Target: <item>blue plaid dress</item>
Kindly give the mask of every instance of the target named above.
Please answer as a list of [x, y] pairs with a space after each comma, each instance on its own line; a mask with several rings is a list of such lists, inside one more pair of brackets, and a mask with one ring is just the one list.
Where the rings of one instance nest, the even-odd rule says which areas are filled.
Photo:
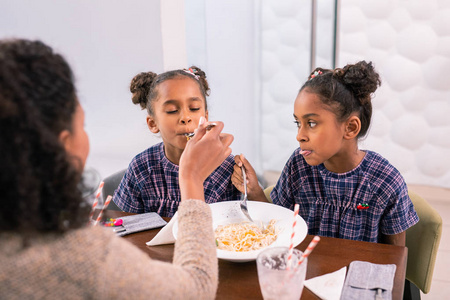
[[[177, 210], [180, 202], [180, 192], [178, 178], [179, 167], [168, 160], [164, 153], [164, 144], [160, 143], [149, 148], [136, 156], [131, 162], [118, 188], [114, 194], [113, 200], [122, 211], [136, 213], [155, 212], [164, 217], [172, 217]], [[205, 181], [204, 185], [205, 199], [206, 203], [212, 203], [231, 200], [240, 200], [241, 193], [232, 185], [231, 176], [233, 174], [234, 158], [231, 154]]]
[[[295, 202], [299, 204], [300, 208], [299, 213], [308, 225], [308, 233], [314, 235], [373, 242], [379, 242], [380, 234], [391, 235], [400, 233], [417, 223], [419, 219], [409, 198], [406, 184], [399, 171], [380, 155], [371, 151], [365, 151], [366, 155], [356, 168], [346, 173], [334, 173], [327, 170], [323, 164], [311, 166], [306, 163], [298, 148], [292, 155], [285, 166], [278, 182], [271, 193], [271, 197], [274, 203], [293, 210]], [[369, 206], [365, 209], [359, 205], [365, 204]]]

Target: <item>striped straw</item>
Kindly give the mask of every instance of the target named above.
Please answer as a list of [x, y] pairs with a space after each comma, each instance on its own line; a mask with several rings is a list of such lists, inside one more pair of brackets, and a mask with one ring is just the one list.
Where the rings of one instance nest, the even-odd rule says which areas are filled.
[[295, 228], [295, 227], [297, 223], [296, 218], [299, 212], [299, 204], [295, 204], [294, 209], [294, 218], [292, 227], [292, 231], [290, 239], [290, 243], [287, 262], [287, 268], [285, 269], [289, 270], [291, 268], [292, 264], [292, 260], [294, 244]]
[[97, 190], [96, 196], [89, 216], [89, 220], [91, 220], [94, 214], [95, 209], [98, 204], [98, 201], [102, 191], [104, 184], [104, 182], [102, 181], [99, 186]]
[[308, 246], [306, 250], [305, 250], [297, 264], [290, 273], [290, 275], [287, 280], [283, 281], [283, 285], [284, 285], [291, 280], [299, 267], [307, 257], [308, 257], [315, 247], [320, 240], [320, 238], [319, 236], [315, 236]]
[[302, 255], [299, 261], [298, 262], [297, 267], [300, 266], [305, 259], [306, 258], [307, 258], [316, 246], [320, 240], [320, 238], [319, 236], [315, 236], [308, 246], [307, 248]]
[[109, 195], [106, 200], [105, 203], [102, 208], [94, 224], [95, 227], [101, 219], [102, 217], [103, 212], [108, 206], [112, 198], [112, 197], [113, 196]]

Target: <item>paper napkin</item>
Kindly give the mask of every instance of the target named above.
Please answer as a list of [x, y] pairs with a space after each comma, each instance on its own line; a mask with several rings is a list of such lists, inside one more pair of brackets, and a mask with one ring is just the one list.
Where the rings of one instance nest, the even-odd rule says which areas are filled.
[[175, 213], [175, 214], [166, 226], [163, 227], [153, 239], [146, 243], [146, 245], [151, 246], [162, 245], [167, 244], [171, 244], [175, 242], [175, 238], [172, 231], [173, 227], [174, 224], [177, 219], [177, 213]]
[[346, 266], [336, 271], [323, 275], [315, 277], [305, 281], [304, 285], [306, 287], [320, 298], [324, 300], [339, 300], [340, 298], [346, 274]]

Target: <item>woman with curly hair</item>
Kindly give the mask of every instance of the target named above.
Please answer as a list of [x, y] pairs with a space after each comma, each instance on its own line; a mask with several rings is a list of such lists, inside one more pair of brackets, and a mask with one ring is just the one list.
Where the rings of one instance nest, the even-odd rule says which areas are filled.
[[209, 123], [202, 119], [195, 130], [196, 134], [187, 144], [179, 163], [181, 202], [179, 210], [179, 235], [175, 248], [173, 264], [154, 261], [134, 246], [101, 227], [87, 227], [89, 207], [82, 199], [78, 186], [89, 149], [89, 143], [84, 127], [84, 112], [77, 98], [72, 71], [63, 57], [41, 42], [17, 39], [0, 41], [0, 167], [0, 193], [2, 200], [2, 208], [0, 214], [0, 283], [1, 297], [9, 299], [50, 298], [54, 299], [81, 298], [116, 298], [122, 294], [130, 298], [214, 298], [217, 287], [217, 262], [210, 208], [204, 203], [203, 182], [231, 153], [232, 136], [220, 133], [224, 124], [220, 122], [210, 131], [205, 130]]

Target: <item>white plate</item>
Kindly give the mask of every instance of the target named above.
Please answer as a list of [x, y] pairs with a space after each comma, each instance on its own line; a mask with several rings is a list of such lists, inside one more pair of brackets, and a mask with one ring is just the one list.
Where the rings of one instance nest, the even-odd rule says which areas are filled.
[[[275, 225], [278, 231], [279, 229], [279, 234], [275, 242], [267, 247], [273, 247], [284, 246], [289, 247], [293, 221], [293, 211], [278, 205], [264, 202], [248, 201], [248, 206], [249, 214], [256, 223], [262, 221], [265, 225], [272, 219], [278, 220]], [[211, 204], [210, 205], [212, 211], [213, 225], [214, 230], [219, 225], [223, 225], [247, 221], [240, 209], [239, 201], [225, 201]], [[257, 255], [265, 248], [257, 250], [244, 252], [234, 252], [217, 249], [217, 257], [228, 261], [239, 262], [246, 262], [256, 260]], [[297, 223], [295, 228], [294, 247], [302, 242], [306, 236], [307, 232], [307, 226], [305, 221], [299, 215], [296, 218]], [[178, 222], [175, 222], [173, 229], [173, 234], [176, 240], [178, 228]]]

